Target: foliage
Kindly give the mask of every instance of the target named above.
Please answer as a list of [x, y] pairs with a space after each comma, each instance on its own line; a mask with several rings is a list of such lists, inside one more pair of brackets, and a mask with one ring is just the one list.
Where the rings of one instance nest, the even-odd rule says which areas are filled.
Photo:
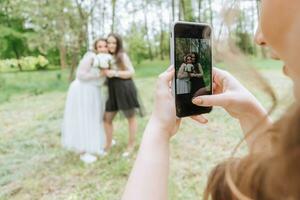
[[249, 33], [246, 29], [246, 23], [247, 21], [245, 12], [242, 12], [242, 10], [240, 10], [237, 22], [237, 24], [234, 37], [236, 45], [241, 49], [243, 53], [250, 55], [254, 55], [255, 51], [255, 45], [253, 41], [253, 37], [251, 33]]
[[[1, 43], [0, 55], [0, 59], [15, 58], [44, 55], [52, 65], [59, 65], [63, 68], [70, 66], [76, 66], [80, 57], [89, 47], [92, 40], [99, 36], [105, 36], [110, 30], [113, 25], [115, 32], [124, 36], [125, 42], [133, 60], [139, 63], [143, 60], [152, 59], [159, 59], [164, 60], [168, 58], [169, 52], [169, 33], [170, 22], [174, 20], [198, 21], [209, 22], [222, 22], [223, 19], [219, 17], [213, 5], [217, 0], [207, 0], [193, 1], [189, 0], [167, 1], [160, 0], [132, 1], [126, 0], [122, 1], [88, 0], [87, 1], [81, 0], [42, 0], [38, 1], [26, 0], [0, 0], [0, 45]], [[237, 44], [245, 53], [250, 54], [256, 53], [253, 42], [250, 38], [254, 28], [249, 25], [251, 22], [254, 26], [257, 12], [252, 10], [256, 7], [255, 3], [240, 11], [247, 14], [242, 14], [237, 18], [236, 33], [234, 38]], [[172, 19], [168, 19], [166, 16], [172, 13]], [[126, 16], [126, 20], [122, 19]], [[21, 65], [17, 66], [21, 69]]]
[[44, 56], [40, 55], [36, 57], [31, 56], [23, 57], [19, 59], [10, 59], [0, 60], [0, 72], [5, 72], [14, 71], [18, 70], [18, 66], [21, 65], [24, 71], [25, 70], [41, 70], [46, 69], [49, 63], [49, 62]]
[[253, 38], [252, 37], [249, 33], [245, 32], [237, 32], [236, 35], [237, 38], [236, 41], [237, 46], [246, 54], [248, 54], [253, 55], [255, 51], [253, 42]]
[[131, 29], [131, 30], [126, 37], [128, 46], [129, 52], [132, 60], [137, 63], [140, 64], [142, 60], [148, 59], [149, 57], [147, 45], [148, 45], [145, 39], [145, 35], [143, 33], [143, 29], [136, 25], [133, 25]]
[[0, 12], [0, 23], [1, 21], [0, 30], [0, 41], [1, 45], [0, 54], [0, 58], [17, 58], [17, 59], [23, 56], [31, 54], [31, 50], [29, 46], [28, 37], [31, 33], [31, 30], [28, 30], [23, 27], [24, 22], [25, 21], [19, 18], [9, 18], [9, 16], [4, 14]]

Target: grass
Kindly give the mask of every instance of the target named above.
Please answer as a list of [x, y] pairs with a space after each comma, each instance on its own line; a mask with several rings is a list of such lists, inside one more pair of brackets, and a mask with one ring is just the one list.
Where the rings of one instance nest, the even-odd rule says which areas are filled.
[[[129, 159], [124, 159], [120, 156], [126, 146], [127, 134], [127, 121], [118, 117], [115, 122], [115, 138], [117, 142], [110, 155], [91, 165], [86, 166], [79, 160], [77, 155], [60, 148], [60, 129], [68, 83], [66, 79], [68, 72], [53, 71], [45, 72], [35, 72], [13, 73], [1, 74], [0, 113], [0, 199], [85, 199], [116, 200], [120, 198], [136, 155]], [[241, 131], [237, 122], [221, 109], [215, 107], [213, 112], [207, 116], [210, 124], [203, 126], [188, 120], [184, 120], [179, 132], [171, 142], [171, 172], [169, 190], [171, 200], [201, 199], [208, 174], [214, 165], [229, 156], [235, 144], [242, 138]], [[168, 66], [167, 61], [156, 61], [152, 63], [147, 61], [136, 67], [137, 74], [135, 80], [144, 104], [148, 112], [146, 117], [138, 119], [139, 128], [137, 138], [139, 142], [153, 106], [153, 95], [156, 76]], [[285, 94], [291, 88], [291, 83], [281, 75], [278, 62], [253, 60], [259, 68], [278, 92], [277, 96], [282, 97], [279, 107], [273, 117], [279, 117], [290, 101]], [[257, 97], [265, 106], [269, 106], [269, 100], [263, 92], [254, 90]], [[239, 154], [244, 154], [246, 150], [245, 145], [240, 149]], [[57, 78], [57, 73], [61, 73], [61, 79]], [[270, 68], [271, 64], [278, 65], [274, 68]]]

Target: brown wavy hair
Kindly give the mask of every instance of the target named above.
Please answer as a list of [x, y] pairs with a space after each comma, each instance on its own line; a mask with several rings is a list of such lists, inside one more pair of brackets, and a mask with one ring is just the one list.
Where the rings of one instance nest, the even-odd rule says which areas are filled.
[[114, 37], [116, 40], [116, 46], [117, 44], [116, 52], [112, 55], [115, 57], [117, 66], [122, 70], [125, 70], [126, 68], [125, 64], [124, 63], [124, 54], [125, 52], [123, 46], [123, 42], [122, 37], [118, 34], [114, 33], [110, 33], [107, 37], [107, 38], [112, 37]]
[[204, 198], [206, 200], [210, 198], [213, 200], [247, 200], [251, 199], [262, 200], [296, 200], [300, 199], [300, 114], [300, 106], [295, 104], [288, 111], [284, 116], [273, 125], [272, 129], [267, 131], [271, 134], [272, 150], [270, 151], [258, 153], [251, 153], [247, 156], [242, 158], [232, 158], [216, 166], [210, 174], [207, 186], [205, 191]]

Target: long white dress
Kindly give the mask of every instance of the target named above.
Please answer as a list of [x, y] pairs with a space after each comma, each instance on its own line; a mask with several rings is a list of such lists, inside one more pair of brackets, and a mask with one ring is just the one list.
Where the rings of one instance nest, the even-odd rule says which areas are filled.
[[179, 69], [177, 76], [176, 83], [176, 87], [177, 89], [176, 94], [189, 94], [191, 90], [191, 86], [190, 79], [188, 75], [188, 72], [185, 71], [186, 66], [187, 65], [183, 63]]
[[96, 54], [89, 52], [84, 55], [84, 56], [80, 62], [76, 74], [76, 79], [70, 84], [65, 107], [62, 131], [62, 144], [65, 148], [80, 153], [102, 154], [105, 143], [105, 138], [103, 120], [105, 101], [102, 91], [103, 84], [105, 79], [104, 77], [100, 77], [99, 62], [97, 61]]

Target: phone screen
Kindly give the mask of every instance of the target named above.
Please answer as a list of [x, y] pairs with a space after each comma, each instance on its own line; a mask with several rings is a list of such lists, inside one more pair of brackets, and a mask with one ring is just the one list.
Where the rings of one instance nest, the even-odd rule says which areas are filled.
[[211, 29], [209, 26], [200, 24], [179, 24], [174, 25], [174, 33], [175, 73], [175, 83], [176, 105], [176, 112], [178, 117], [182, 117], [206, 113], [210, 112], [212, 108], [210, 107], [201, 107], [197, 106], [192, 103], [192, 98], [203, 95], [208, 95], [212, 94], [212, 59], [211, 36]]

